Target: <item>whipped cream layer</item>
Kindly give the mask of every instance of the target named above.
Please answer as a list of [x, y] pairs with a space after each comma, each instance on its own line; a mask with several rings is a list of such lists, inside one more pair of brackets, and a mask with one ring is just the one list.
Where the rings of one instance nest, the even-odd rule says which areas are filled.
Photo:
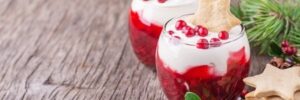
[[181, 16], [181, 15], [193, 13], [196, 11], [198, 4], [198, 0], [167, 0], [167, 1], [163, 3], [159, 3], [158, 0], [150, 0], [146, 1], [142, 0], [133, 0], [132, 3], [131, 7], [132, 11], [137, 12], [141, 18], [142, 21], [146, 21], [148, 23], [153, 23], [162, 26], [169, 20], [172, 18]]
[[[247, 59], [248, 61], [250, 58], [250, 52], [249, 43], [247, 37], [245, 33], [241, 33], [242, 31], [242, 26], [239, 25], [232, 28], [229, 32], [229, 39], [224, 41], [222, 39], [222, 45], [219, 47], [211, 47], [208, 49], [199, 49], [195, 46], [198, 40], [204, 38], [208, 40], [208, 42], [211, 38], [218, 37], [218, 33], [210, 32], [209, 32], [208, 36], [204, 37], [197, 36], [197, 35], [193, 37], [186, 37], [181, 31], [177, 31], [175, 28], [175, 22], [178, 20], [172, 20], [167, 24], [166, 31], [170, 30], [174, 31], [174, 35], [173, 33], [172, 36], [167, 33], [163, 33], [160, 38], [158, 43], [158, 47], [157, 51], [160, 58], [166, 65], [171, 67], [170, 69], [182, 74], [186, 72], [189, 69], [194, 66], [207, 65], [211, 66], [216, 67], [215, 70], [217, 75], [224, 75], [227, 71], [227, 61], [231, 52], [236, 52], [244, 47], [245, 47]], [[174, 36], [177, 36], [181, 38], [179, 39], [175, 38]], [[188, 25], [194, 27], [192, 24], [188, 23]]]

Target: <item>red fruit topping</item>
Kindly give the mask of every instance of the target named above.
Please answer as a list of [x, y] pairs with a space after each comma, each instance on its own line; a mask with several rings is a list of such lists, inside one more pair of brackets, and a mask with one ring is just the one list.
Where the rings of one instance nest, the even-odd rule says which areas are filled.
[[229, 35], [227, 31], [221, 31], [219, 34], [219, 38], [223, 40], [227, 40], [229, 37]]
[[181, 30], [185, 27], [187, 26], [186, 22], [182, 20], [178, 20], [176, 23], [175, 27], [177, 30]]
[[288, 47], [289, 46], [289, 42], [287, 40], [283, 40], [285, 41], [282, 41], [281, 46], [284, 47]]
[[159, 3], [163, 3], [167, 1], [168, 0], [158, 0]]
[[191, 37], [195, 36], [195, 32], [194, 29], [188, 26], [186, 26], [182, 31], [187, 37]]
[[211, 46], [214, 47], [218, 47], [222, 44], [220, 40], [221, 39], [216, 38], [212, 38], [210, 41]]
[[209, 48], [209, 44], [207, 39], [200, 39], [197, 43], [197, 48], [202, 49], [208, 49]]
[[170, 30], [168, 31], [169, 35], [173, 35], [174, 33], [174, 31]]
[[204, 37], [208, 35], [208, 29], [199, 25], [195, 27], [195, 30], [198, 35]]

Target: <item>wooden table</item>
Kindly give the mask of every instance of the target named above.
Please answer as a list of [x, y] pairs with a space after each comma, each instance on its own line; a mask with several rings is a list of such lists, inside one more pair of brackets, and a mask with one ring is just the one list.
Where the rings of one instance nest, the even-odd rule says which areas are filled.
[[[159, 86], [156, 73], [144, 67], [133, 54], [128, 38], [127, 21], [127, 10], [131, 0], [0, 0], [0, 96], [0, 100], [19, 100], [23, 99], [28, 100], [74, 100], [72, 99], [86, 100], [165, 100], [165, 97]], [[250, 73], [253, 74], [261, 72], [263, 63], [257, 61], [266, 61], [265, 57], [254, 56], [252, 64], [255, 69]]]

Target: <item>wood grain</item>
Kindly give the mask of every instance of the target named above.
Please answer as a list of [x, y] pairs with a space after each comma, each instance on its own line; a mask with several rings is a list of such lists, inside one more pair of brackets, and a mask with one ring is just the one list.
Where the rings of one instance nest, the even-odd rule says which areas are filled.
[[[155, 72], [144, 67], [137, 59], [132, 52], [128, 38], [127, 21], [127, 10], [131, 0], [0, 0], [0, 82], [0, 100], [99, 100], [165, 100], [166, 98], [160, 88]], [[261, 71], [262, 67], [256, 68], [263, 64], [262, 60], [267, 61], [264, 57], [255, 56], [252, 61], [253, 69], [256, 69], [250, 74], [255, 74]]]

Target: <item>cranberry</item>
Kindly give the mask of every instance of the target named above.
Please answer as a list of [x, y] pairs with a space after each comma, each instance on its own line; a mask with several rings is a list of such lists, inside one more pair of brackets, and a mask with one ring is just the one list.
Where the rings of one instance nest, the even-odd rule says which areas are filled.
[[201, 39], [197, 42], [197, 46], [196, 47], [200, 49], [208, 49], [209, 48], [209, 44], [207, 39]]
[[293, 47], [285, 47], [281, 50], [286, 54], [289, 55], [293, 55], [294, 54], [293, 49]]
[[208, 29], [199, 25], [195, 27], [195, 30], [198, 35], [204, 37], [208, 35]]
[[169, 35], [173, 35], [174, 33], [174, 31], [170, 30], [168, 31]]
[[185, 27], [187, 26], [186, 22], [182, 20], [178, 20], [176, 23], [175, 27], [177, 30], [181, 30]]
[[159, 3], [163, 3], [167, 1], [168, 0], [158, 0]]
[[289, 46], [289, 42], [287, 40], [283, 40], [285, 41], [282, 41], [281, 46], [284, 47], [288, 47]]
[[223, 40], [227, 40], [229, 37], [229, 35], [227, 31], [221, 31], [219, 34], [219, 38]]
[[299, 50], [295, 47], [292, 47], [293, 54], [296, 55], [298, 51]]
[[195, 36], [195, 32], [194, 29], [188, 26], [186, 26], [182, 31], [187, 37], [191, 37]]
[[218, 47], [222, 44], [221, 43], [220, 39], [216, 38], [212, 38], [210, 41], [211, 46], [214, 47]]

